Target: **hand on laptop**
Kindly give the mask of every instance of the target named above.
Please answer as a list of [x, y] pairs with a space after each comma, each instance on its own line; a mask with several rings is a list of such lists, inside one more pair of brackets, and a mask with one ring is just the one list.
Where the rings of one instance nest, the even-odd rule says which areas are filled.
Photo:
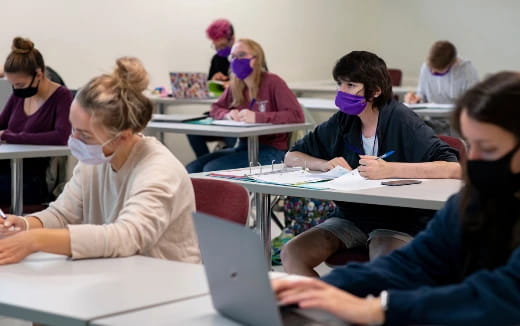
[[384, 323], [384, 312], [381, 306], [379, 298], [360, 298], [317, 279], [302, 276], [294, 277], [288, 277], [275, 279], [271, 281], [272, 288], [280, 304], [285, 305], [297, 304], [300, 308], [314, 308], [327, 311], [346, 321], [358, 324], [373, 324], [378, 325]]

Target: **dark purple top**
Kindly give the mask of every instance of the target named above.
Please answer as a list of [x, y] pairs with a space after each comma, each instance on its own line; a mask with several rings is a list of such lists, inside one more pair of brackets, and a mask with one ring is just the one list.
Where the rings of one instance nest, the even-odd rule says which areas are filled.
[[0, 114], [0, 130], [5, 130], [0, 139], [8, 143], [17, 144], [52, 145], [66, 145], [69, 136], [71, 132], [71, 125], [69, 121], [69, 116], [70, 106], [73, 98], [71, 91], [61, 85], [54, 92], [34, 114], [27, 116], [23, 109], [24, 99], [11, 95], [3, 110]]

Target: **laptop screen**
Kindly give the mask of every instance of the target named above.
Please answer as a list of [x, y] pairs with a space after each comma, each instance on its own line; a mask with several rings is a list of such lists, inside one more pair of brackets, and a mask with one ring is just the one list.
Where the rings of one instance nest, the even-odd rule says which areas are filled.
[[170, 72], [170, 78], [172, 90], [172, 96], [176, 98], [208, 98], [207, 73], [187, 72]]

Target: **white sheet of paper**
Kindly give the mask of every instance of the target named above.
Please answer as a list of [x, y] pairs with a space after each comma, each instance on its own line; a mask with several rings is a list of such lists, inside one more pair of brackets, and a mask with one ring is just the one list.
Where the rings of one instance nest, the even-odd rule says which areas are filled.
[[383, 180], [372, 180], [366, 179], [359, 174], [358, 170], [354, 170], [340, 177], [330, 181], [309, 185], [310, 188], [321, 189], [331, 189], [345, 191], [350, 191], [380, 187], [382, 187], [381, 182]]
[[287, 185], [293, 185], [297, 184], [317, 182], [325, 180], [325, 179], [310, 173], [302, 170], [288, 172], [265, 174], [251, 176], [251, 178], [259, 182], [278, 184]]
[[430, 103], [422, 103], [412, 104], [404, 103], [406, 106], [412, 109], [430, 108], [435, 109], [452, 109], [456, 106], [454, 104], [450, 103], [446, 104]]

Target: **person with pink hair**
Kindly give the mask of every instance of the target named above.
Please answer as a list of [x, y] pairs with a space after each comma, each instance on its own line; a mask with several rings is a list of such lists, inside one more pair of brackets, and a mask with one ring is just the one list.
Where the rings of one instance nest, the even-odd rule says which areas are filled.
[[[228, 59], [231, 52], [231, 48], [235, 40], [233, 25], [226, 19], [218, 19], [214, 21], [207, 27], [206, 32], [207, 37], [212, 41], [212, 47], [217, 51], [212, 58], [207, 80], [214, 80], [223, 82], [225, 87], [227, 87], [229, 83], [229, 73], [230, 63]], [[210, 153], [206, 141], [221, 140], [224, 142], [223, 148], [229, 148], [234, 146], [236, 142], [236, 138], [227, 137], [223, 138], [218, 138], [206, 136], [187, 135], [190, 144], [197, 158]]]
[[227, 19], [217, 19], [207, 27], [206, 32], [207, 37], [212, 41], [212, 45], [216, 52], [211, 61], [210, 70], [208, 76], [209, 80], [229, 81], [229, 62], [228, 57], [231, 52], [231, 48], [235, 40], [234, 35], [234, 30], [232, 25]]

